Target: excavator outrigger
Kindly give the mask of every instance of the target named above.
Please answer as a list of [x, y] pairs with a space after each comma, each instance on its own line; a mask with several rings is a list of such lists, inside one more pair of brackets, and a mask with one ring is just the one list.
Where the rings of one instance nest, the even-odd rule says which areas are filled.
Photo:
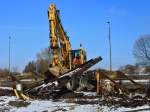
[[51, 68], [54, 68], [57, 74], [58, 75], [62, 74], [66, 69], [70, 70], [76, 66], [76, 65], [80, 65], [86, 62], [86, 52], [82, 49], [80, 49], [72, 50], [70, 40], [69, 42], [69, 38], [64, 30], [59, 16], [60, 12], [59, 10], [56, 10], [56, 8], [55, 4], [51, 4], [49, 7], [48, 13], [48, 17], [50, 26], [50, 48], [52, 59]]

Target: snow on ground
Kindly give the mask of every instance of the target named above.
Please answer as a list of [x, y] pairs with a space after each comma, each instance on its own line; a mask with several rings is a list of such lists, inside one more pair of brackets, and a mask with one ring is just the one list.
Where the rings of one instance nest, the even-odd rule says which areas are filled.
[[13, 90], [13, 88], [9, 87], [0, 87], [0, 89], [11, 90]]
[[6, 112], [13, 108], [14, 107], [11, 107], [8, 103], [8, 102], [16, 99], [14, 96], [10, 97], [6, 96], [1, 96], [0, 99], [0, 112]]
[[49, 111], [50, 112], [56, 110], [69, 110], [69, 105], [71, 108], [72, 104], [68, 105], [66, 103], [60, 102], [52, 102], [51, 100], [47, 101], [49, 100], [45, 101], [41, 100], [42, 101], [34, 100], [36, 101], [31, 101], [31, 104], [27, 107], [15, 108], [10, 111], [15, 112], [25, 112], [23, 111], [30, 112], [36, 112]]
[[89, 92], [79, 91], [81, 92], [76, 91], [75, 93], [82, 93], [87, 96], [96, 96], [97, 94], [97, 92]]
[[[32, 103], [26, 107], [21, 107], [19, 108], [11, 106], [7, 103], [10, 101], [18, 101], [15, 97], [1, 96], [0, 99], [0, 111], [9, 112], [44, 112], [42, 111], [49, 112], [60, 112], [64, 111], [71, 112], [117, 112], [128, 111], [135, 110], [139, 109], [150, 108], [150, 106], [148, 106], [146, 105], [135, 108], [128, 108], [120, 107], [116, 108], [104, 106], [100, 106], [97, 104], [92, 105], [90, 104], [81, 105], [73, 103], [66, 103], [66, 101], [64, 100], [59, 101], [45, 100], [32, 100], [28, 102]], [[145, 110], [142, 112], [146, 112], [146, 110]], [[149, 111], [148, 109], [147, 112]]]
[[82, 92], [84, 95], [89, 96], [96, 96], [97, 94], [97, 92]]
[[[134, 80], [134, 82], [136, 82], [139, 83], [137, 82], [142, 83], [148, 83], [149, 82], [149, 78], [148, 80]], [[129, 80], [124, 80], [120, 82], [124, 83], [128, 83], [132, 81]]]

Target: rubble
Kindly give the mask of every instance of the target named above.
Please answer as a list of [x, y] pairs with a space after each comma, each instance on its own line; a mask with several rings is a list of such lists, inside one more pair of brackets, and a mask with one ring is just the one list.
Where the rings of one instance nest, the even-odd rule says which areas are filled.
[[[44, 80], [37, 81], [31, 84], [24, 86], [24, 88], [26, 88], [23, 92], [28, 95], [29, 95], [31, 99], [39, 101], [44, 100], [46, 100], [54, 102], [64, 101], [66, 103], [80, 105], [97, 105], [101, 107], [105, 106], [115, 110], [116, 109], [121, 107], [128, 108], [135, 108], [139, 106], [143, 106], [146, 105], [150, 106], [149, 92], [147, 89], [147, 94], [141, 96], [135, 92], [139, 92], [137, 91], [130, 91], [125, 87], [121, 85], [114, 80], [110, 77], [104, 72], [99, 72], [108, 80], [113, 83], [112, 88], [114, 85], [114, 90], [108, 91], [106, 89], [105, 93], [104, 90], [106, 88], [101, 88], [101, 92], [97, 95], [96, 93], [92, 94], [94, 93], [87, 94], [87, 92], [78, 92], [70, 91], [66, 86], [67, 81], [71, 81], [73, 76], [81, 76], [81, 74], [88, 69], [98, 62], [102, 60], [99, 56], [98, 58], [92, 59], [88, 61], [84, 64], [77, 67], [65, 73], [59, 77], [52, 80], [48, 79], [46, 81]], [[6, 103], [11, 107], [15, 107], [19, 108], [24, 107], [28, 107], [32, 101], [26, 102], [18, 100], [14, 100], [16, 101], [10, 101]], [[14, 94], [12, 89], [8, 89], [4, 88], [5, 89], [0, 88], [0, 96], [13, 96]], [[52, 110], [53, 112], [58, 111], [67, 111], [69, 110], [63, 107], [62, 107], [60, 108], [56, 108]], [[84, 81], [83, 81], [86, 85], [82, 84], [83, 87], [87, 86], [88, 88], [91, 83], [89, 84]], [[118, 90], [122, 90], [122, 92], [117, 92]], [[2, 102], [5, 100], [1, 100], [0, 102]], [[46, 112], [48, 110], [42, 110]]]
[[20, 100], [22, 101], [10, 101], [7, 103], [11, 106], [18, 107], [26, 107], [31, 104], [29, 103], [31, 102], [27, 102]]
[[13, 90], [11, 89], [4, 88], [0, 88], [0, 96], [13, 96], [14, 94]]
[[131, 99], [129, 96], [119, 96], [115, 97], [111, 96], [110, 98], [110, 96], [106, 98], [99, 103], [100, 106], [105, 106], [103, 105], [115, 108], [121, 107], [130, 108], [135, 108], [139, 106], [148, 105], [150, 105], [150, 99], [146, 97], [143, 97], [139, 95], [135, 95], [137, 96], [133, 96]]

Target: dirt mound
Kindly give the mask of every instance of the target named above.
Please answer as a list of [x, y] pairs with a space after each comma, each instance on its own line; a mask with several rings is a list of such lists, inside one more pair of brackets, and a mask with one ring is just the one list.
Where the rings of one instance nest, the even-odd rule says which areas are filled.
[[9, 101], [9, 103], [8, 104], [15, 107], [27, 107], [30, 103], [31, 102], [19, 101]]
[[14, 94], [13, 90], [4, 89], [0, 89], [0, 96], [14, 96]]
[[99, 105], [104, 106], [104, 105], [110, 107], [116, 108], [121, 107], [130, 108], [134, 108], [140, 106], [142, 106], [146, 104], [146, 105], [150, 105], [150, 100], [144, 97], [145, 98], [143, 98], [139, 96], [136, 96], [132, 98], [129, 98], [125, 97], [127, 98], [117, 97], [113, 98], [113, 97], [106, 99], [105, 99], [99, 103]]

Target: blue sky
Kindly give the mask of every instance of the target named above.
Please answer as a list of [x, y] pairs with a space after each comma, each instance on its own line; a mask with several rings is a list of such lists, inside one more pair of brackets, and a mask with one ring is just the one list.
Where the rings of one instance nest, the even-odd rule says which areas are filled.
[[50, 3], [55, 3], [57, 7], [61, 12], [61, 18], [64, 28], [67, 32], [70, 38], [71, 44], [73, 49], [78, 48], [82, 42], [83, 47], [87, 52], [88, 59], [93, 58], [97, 56], [102, 56], [104, 60], [95, 67], [99, 67], [108, 69], [109, 67], [108, 27], [106, 23], [109, 19], [111, 21], [112, 35], [112, 57], [113, 69], [116, 69], [123, 65], [128, 64], [134, 64], [135, 62], [132, 52], [133, 45], [135, 40], [141, 35], [150, 34], [150, 12], [150, 1], [148, 0], [48, 0], [12, 0], [1, 0], [0, 3], [0, 53], [1, 51], [0, 60], [0, 67], [4, 68], [8, 67], [8, 37], [11, 36], [11, 68], [17, 67], [21, 71], [28, 62], [28, 61], [36, 59], [36, 54], [41, 51], [41, 49], [49, 46], [49, 26], [47, 14], [47, 11]]

